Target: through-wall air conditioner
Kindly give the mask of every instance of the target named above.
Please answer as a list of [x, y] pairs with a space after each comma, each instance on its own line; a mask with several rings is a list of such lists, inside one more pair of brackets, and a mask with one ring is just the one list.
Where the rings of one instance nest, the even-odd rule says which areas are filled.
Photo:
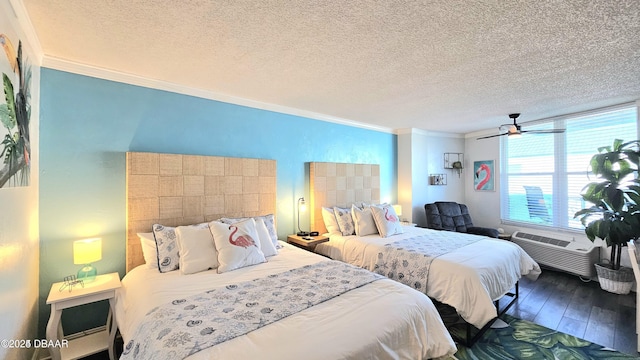
[[535, 260], [541, 265], [547, 266], [585, 277], [591, 277], [595, 275], [594, 264], [600, 260], [600, 247], [589, 244], [561, 239], [548, 237], [524, 232], [516, 231], [512, 236], [511, 240], [522, 248]]

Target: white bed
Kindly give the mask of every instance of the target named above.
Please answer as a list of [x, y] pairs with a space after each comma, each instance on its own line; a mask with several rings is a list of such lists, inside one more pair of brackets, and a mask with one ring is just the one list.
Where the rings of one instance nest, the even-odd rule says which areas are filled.
[[[430, 299], [423, 294], [391, 280], [380, 279], [244, 335], [203, 350], [189, 357], [189, 359], [397, 359], [425, 359], [452, 355], [457, 349]], [[330, 260], [281, 242], [282, 248], [277, 256], [270, 257], [268, 262], [220, 274], [213, 270], [183, 276], [177, 271], [162, 273], [143, 265], [135, 268], [124, 277], [121, 288], [116, 294], [116, 319], [125, 344], [129, 341], [136, 327], [148, 311], [179, 296], [187, 296], [229, 283], [254, 279], [316, 262]]]
[[404, 233], [384, 238], [377, 234], [360, 237], [354, 235], [346, 236], [336, 233], [330, 234], [330, 241], [317, 245], [315, 251], [326, 256], [373, 271], [380, 252], [386, 244], [422, 235], [433, 239], [464, 238], [473, 237], [479, 241], [439, 256], [431, 262], [426, 289], [427, 295], [443, 303], [454, 307], [464, 320], [480, 329], [498, 315], [494, 302], [509, 292], [523, 275], [535, 279], [540, 273], [540, 268], [536, 262], [517, 245], [511, 242], [474, 235], [452, 232], [440, 231], [408, 226], [403, 226]]

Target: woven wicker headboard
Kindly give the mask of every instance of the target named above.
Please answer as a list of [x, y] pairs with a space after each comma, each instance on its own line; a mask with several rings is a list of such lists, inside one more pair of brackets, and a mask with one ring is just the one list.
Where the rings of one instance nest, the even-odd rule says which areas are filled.
[[175, 226], [193, 224], [214, 220], [224, 216], [239, 217], [276, 214], [276, 160], [187, 155], [135, 152], [127, 152], [126, 186], [127, 192], [127, 245], [126, 250], [127, 272], [144, 262], [140, 242], [137, 233], [151, 231], [153, 224], [158, 223], [168, 226]]
[[310, 162], [310, 230], [326, 233], [326, 229], [322, 217], [322, 207], [350, 207], [353, 203], [359, 204], [363, 202], [380, 203], [380, 169], [378, 164], [361, 164], [318, 162]]

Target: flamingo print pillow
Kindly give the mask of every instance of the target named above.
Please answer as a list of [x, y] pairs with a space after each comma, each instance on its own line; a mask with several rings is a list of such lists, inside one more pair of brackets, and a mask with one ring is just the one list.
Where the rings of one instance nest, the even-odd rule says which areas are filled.
[[217, 272], [222, 273], [248, 266], [266, 262], [266, 258], [260, 247], [260, 242], [257, 232], [255, 222], [251, 217], [249, 219], [231, 224], [215, 221], [209, 222], [209, 228], [214, 239], [215, 246], [218, 252], [218, 267]]
[[382, 237], [387, 237], [392, 235], [399, 234], [403, 233], [402, 227], [400, 223], [399, 219], [394, 209], [391, 205], [386, 204], [382, 206], [370, 206], [372, 212], [375, 223], [378, 231]]

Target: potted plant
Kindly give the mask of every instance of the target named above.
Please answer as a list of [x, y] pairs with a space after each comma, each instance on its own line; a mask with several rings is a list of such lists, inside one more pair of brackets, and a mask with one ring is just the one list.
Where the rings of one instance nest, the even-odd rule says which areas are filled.
[[625, 294], [630, 291], [634, 278], [632, 269], [620, 266], [621, 249], [631, 240], [640, 237], [640, 179], [638, 175], [638, 167], [640, 156], [640, 140], [625, 142], [617, 138], [612, 145], [598, 148], [598, 153], [593, 156], [590, 161], [591, 172], [595, 175], [596, 179], [584, 187], [581, 194], [583, 199], [593, 206], [580, 210], [574, 216], [580, 219], [585, 228], [586, 235], [593, 242], [596, 237], [605, 241], [611, 252], [609, 264], [596, 264], [597, 273], [602, 289], [619, 294]]

